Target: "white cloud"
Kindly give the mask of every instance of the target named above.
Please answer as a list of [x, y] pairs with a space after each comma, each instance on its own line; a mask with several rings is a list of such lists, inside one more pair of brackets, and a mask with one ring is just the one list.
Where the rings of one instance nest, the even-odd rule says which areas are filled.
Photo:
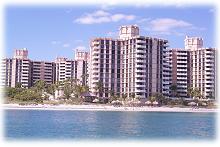
[[66, 9], [65, 12], [67, 13], [71, 13], [72, 11], [72, 9]]
[[80, 50], [86, 50], [86, 47], [84, 46], [79, 46], [75, 47], [76, 51], [77, 49]]
[[143, 18], [139, 20], [137, 20], [137, 23], [145, 23], [150, 21], [152, 19], [150, 18]]
[[56, 45], [62, 43], [59, 41], [53, 40], [55, 41], [51, 41], [51, 44]]
[[87, 13], [80, 17], [76, 19], [75, 20], [76, 23], [85, 24], [95, 24], [102, 23], [113, 22], [117, 22], [123, 20], [130, 21], [135, 19], [135, 15], [128, 15], [119, 13], [115, 14], [112, 14], [108, 12], [101, 10], [99, 10], [89, 14]]
[[147, 27], [145, 28], [144, 29], [150, 33], [156, 35], [170, 35], [183, 36], [189, 32], [190, 31], [201, 31], [205, 30], [205, 28], [194, 26], [192, 23], [182, 20], [170, 18], [157, 18], [159, 19], [148, 20], [146, 24], [147, 24]]
[[213, 8], [211, 9], [209, 9], [209, 13], [214, 13], [215, 11], [215, 9]]
[[111, 31], [107, 33], [108, 38], [109, 37], [113, 37], [116, 38], [118, 36], [118, 32], [113, 32]]
[[84, 41], [80, 39], [76, 39], [78, 40], [74, 40], [74, 42], [78, 43], [82, 43]]
[[68, 43], [64, 43], [66, 44], [63, 44], [64, 49], [65, 48], [70, 47], [70, 44]]
[[161, 32], [169, 32], [173, 30], [173, 29], [182, 28], [188, 28], [193, 26], [192, 24], [182, 20], [178, 20], [169, 18], [159, 18], [161, 19], [157, 19], [150, 21], [151, 26], [152, 30], [152, 31]]

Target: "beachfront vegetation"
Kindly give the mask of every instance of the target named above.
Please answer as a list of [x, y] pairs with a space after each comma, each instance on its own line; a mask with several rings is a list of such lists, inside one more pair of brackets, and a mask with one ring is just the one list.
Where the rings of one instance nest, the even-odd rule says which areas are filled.
[[[198, 89], [194, 89], [192, 88], [188, 89], [188, 93], [192, 99], [190, 101], [178, 96], [176, 90], [175, 85], [171, 86], [171, 89], [173, 89], [172, 95], [176, 97], [174, 99], [166, 98], [163, 94], [159, 93], [153, 93], [147, 100], [148, 104], [135, 95], [135, 93], [131, 93], [129, 96], [126, 94], [120, 94], [122, 95], [117, 94], [112, 90], [106, 91], [101, 82], [96, 83], [96, 88], [95, 86], [96, 93], [96, 97], [90, 100], [91, 101], [86, 101], [82, 95], [84, 93], [89, 92], [89, 87], [81, 84], [79, 80], [73, 79], [67, 79], [67, 80], [49, 85], [45, 82], [40, 80], [35, 82], [34, 86], [28, 89], [24, 87], [20, 84], [18, 84], [14, 87], [5, 87], [5, 103], [18, 103], [22, 104], [26, 103], [28, 104], [32, 103], [37, 104], [41, 103], [54, 105], [61, 104], [81, 104], [85, 102], [95, 103], [97, 104], [104, 103], [111, 104], [115, 101], [124, 105], [125, 106], [142, 106], [146, 105], [151, 106], [168, 106], [172, 107], [176, 106], [181, 107], [187, 107], [189, 102], [195, 102], [197, 106], [206, 107], [213, 106], [213, 101], [202, 101], [203, 96], [200, 93]], [[103, 93], [109, 93], [110, 97], [107, 99], [102, 99]], [[63, 95], [54, 99], [57, 91], [59, 94], [60, 89], [63, 93]], [[96, 102], [92, 100], [97, 99]], [[209, 95], [212, 97], [212, 94]]]
[[54, 84], [51, 85], [47, 85], [45, 81], [40, 80], [35, 82], [34, 86], [28, 89], [24, 87], [22, 87], [20, 83], [18, 84], [14, 87], [6, 87], [4, 88], [5, 96], [5, 103], [41, 103], [48, 102], [49, 100], [49, 96], [52, 95], [54, 99], [55, 97], [55, 92], [58, 90], [63, 90], [63, 96], [58, 98], [59, 102], [63, 103], [63, 101], [69, 103], [78, 103], [82, 102], [82, 96], [81, 98], [82, 93], [89, 91], [89, 90], [88, 86], [83, 85], [77, 80], [73, 80], [69, 79], [62, 82], [58, 82]]

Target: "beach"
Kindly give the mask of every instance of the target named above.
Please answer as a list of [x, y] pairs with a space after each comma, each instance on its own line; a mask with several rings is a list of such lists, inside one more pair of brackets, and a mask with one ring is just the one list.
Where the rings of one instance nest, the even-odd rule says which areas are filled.
[[156, 112], [218, 112], [218, 109], [199, 108], [195, 108], [197, 109], [190, 107], [185, 108], [175, 107], [165, 107], [167, 106], [157, 107], [146, 106], [140, 107], [124, 107], [126, 106], [116, 107], [108, 105], [98, 105], [100, 104], [94, 105], [53, 105], [42, 104], [34, 105], [28, 105], [10, 104], [2, 104], [2, 108], [5, 109], [12, 109], [31, 110], [71, 110], [90, 111], [137, 111]]

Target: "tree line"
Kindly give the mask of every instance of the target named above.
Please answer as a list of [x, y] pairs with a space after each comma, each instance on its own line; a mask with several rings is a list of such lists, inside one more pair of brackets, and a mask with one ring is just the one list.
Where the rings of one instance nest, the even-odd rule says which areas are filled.
[[55, 92], [58, 91], [62, 90], [63, 92], [63, 96], [59, 97], [59, 100], [71, 100], [73, 101], [77, 99], [81, 99], [81, 94], [85, 92], [88, 92], [89, 90], [88, 86], [84, 85], [82, 85], [80, 81], [76, 79], [68, 79], [66, 80], [57, 82], [53, 84], [48, 84], [44, 81], [43, 80], [39, 80], [35, 82], [34, 86], [30, 87], [31, 88], [22, 87], [22, 85], [21, 83], [17, 83], [15, 87], [6, 87], [4, 88], [5, 100], [7, 102], [27, 102], [43, 103], [44, 100], [49, 100], [49, 96], [53, 96], [51, 97], [55, 98]]

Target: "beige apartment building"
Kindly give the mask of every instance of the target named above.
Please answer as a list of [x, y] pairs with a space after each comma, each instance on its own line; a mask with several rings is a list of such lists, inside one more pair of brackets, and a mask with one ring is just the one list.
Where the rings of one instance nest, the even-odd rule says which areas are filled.
[[48, 84], [52, 84], [56, 82], [57, 81], [63, 81], [71, 78], [74, 79], [79, 79], [79, 80], [82, 84], [86, 85], [88, 80], [88, 76], [86, 76], [88, 73], [87, 67], [89, 56], [88, 52], [84, 51], [77, 51], [76, 54], [76, 60], [70, 60], [66, 58], [57, 58], [55, 62], [39, 61], [33, 61], [28, 58], [28, 50], [26, 49], [16, 49], [13, 58], [8, 58], [2, 59], [1, 64], [1, 86], [14, 87], [15, 87], [17, 83], [21, 83], [23, 87], [30, 87], [34, 85], [37, 80], [42, 80], [46, 82]]
[[89, 80], [89, 84], [92, 92], [96, 93], [96, 88], [97, 82], [101, 82], [104, 88], [103, 94], [97, 96], [104, 97], [110, 97], [110, 90], [117, 94], [121, 96], [125, 95], [130, 98], [134, 93], [136, 97], [142, 98], [146, 98], [157, 92], [162, 93], [163, 86], [162, 82], [163, 66], [163, 51], [168, 47], [168, 41], [166, 40], [144, 36], [139, 36], [139, 30], [138, 26], [134, 25], [129, 26], [121, 26], [119, 32], [119, 39], [105, 38], [96, 38], [91, 41], [90, 48], [90, 62], [89, 71], [90, 75]]
[[76, 67], [77, 69], [76, 78], [80, 80], [83, 85], [88, 85], [88, 66], [89, 56], [89, 52], [85, 51], [81, 51], [77, 49], [75, 55]]
[[28, 51], [25, 47], [24, 49], [16, 49], [13, 58], [6, 58], [2, 60], [2, 64], [1, 65], [2, 69], [1, 86], [14, 87], [19, 83], [24, 87], [32, 87], [37, 80], [42, 80], [46, 81], [46, 83], [50, 84], [54, 83], [55, 79], [55, 64], [51, 62], [37, 61], [31, 61], [28, 57]]
[[203, 96], [207, 98], [214, 97], [215, 97], [216, 89], [215, 91], [216, 83], [216, 64], [215, 66], [216, 60], [216, 49], [214, 48], [207, 48], [203, 47], [203, 39], [198, 37], [190, 37], [186, 36], [185, 41], [185, 49], [187, 49], [190, 53], [190, 63], [189, 63], [191, 68], [190, 69], [190, 86], [194, 88], [198, 88]]
[[56, 69], [55, 64], [54, 62], [38, 61], [32, 61], [31, 64], [31, 68], [32, 66], [31, 70], [32, 76], [31, 75], [32, 81], [32, 85], [34, 85], [34, 83], [38, 80], [42, 80], [46, 82], [46, 84], [54, 84], [55, 82], [55, 71]]
[[12, 59], [12, 66], [11, 83], [11, 87], [15, 87], [17, 83], [21, 83], [23, 87], [30, 87], [31, 85], [31, 62], [28, 58], [28, 51], [25, 47], [24, 49], [16, 49], [14, 55], [14, 57]]
[[76, 77], [76, 62], [74, 60], [70, 60], [66, 58], [62, 57], [60, 57], [55, 60], [56, 68], [56, 81], [62, 81], [70, 79], [75, 79]]
[[169, 92], [169, 96], [172, 97], [180, 97], [187, 98], [188, 96], [188, 89], [190, 86], [190, 63], [189, 65], [190, 56], [189, 51], [185, 49], [181, 49], [179, 48], [177, 49], [170, 49], [169, 52], [170, 66], [171, 70], [170, 71], [170, 87], [171, 85], [175, 85], [177, 86], [176, 93], [174, 96], [173, 93], [170, 89]]
[[81, 84], [86, 85], [88, 84], [88, 67], [89, 53], [85, 51], [81, 51], [77, 50], [76, 49], [75, 58], [76, 59], [72, 60], [62, 57], [60, 57], [55, 60], [56, 68], [56, 81], [63, 81], [69, 79], [78, 79], [78, 80]]
[[3, 86], [11, 87], [11, 81], [12, 77], [11, 79], [12, 73], [12, 59], [8, 58], [4, 58], [6, 59], [2, 59], [1, 64], [1, 76], [0, 81], [1, 79], [0, 83], [2, 87]]

